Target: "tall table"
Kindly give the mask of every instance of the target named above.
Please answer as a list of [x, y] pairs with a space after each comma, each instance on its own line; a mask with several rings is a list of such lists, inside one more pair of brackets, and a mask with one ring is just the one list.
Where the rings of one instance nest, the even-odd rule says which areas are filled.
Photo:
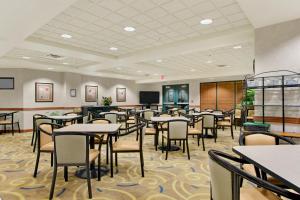
[[[190, 121], [188, 118], [184, 117], [151, 117], [151, 121], [155, 124], [156, 128], [156, 133], [157, 131], [156, 135], [155, 144], [156, 146], [158, 142], [158, 137], [159, 133], [158, 126], [159, 123], [169, 122], [170, 121], [179, 119], [183, 120]], [[177, 146], [171, 145], [171, 146], [169, 150], [170, 151], [178, 151], [180, 148]], [[162, 148], [162, 146], [158, 148], [161, 150]], [[164, 148], [168, 148], [166, 145]]]
[[[122, 124], [74, 124], [55, 130], [54, 134], [55, 133], [64, 132], [77, 133], [81, 133], [86, 134], [91, 136], [91, 148], [94, 148], [94, 139], [93, 135], [100, 134], [108, 134], [109, 138], [110, 151], [112, 148], [112, 137], [116, 135], [118, 132], [121, 125]], [[76, 171], [76, 175], [81, 178], [86, 178], [86, 169]], [[110, 161], [111, 172], [111, 176], [113, 176], [113, 165], [112, 161], [113, 159], [113, 155], [111, 151], [110, 155], [111, 163]], [[91, 167], [92, 174], [92, 178], [98, 177], [97, 176], [97, 171], [96, 171], [94, 166]]]
[[241, 146], [233, 147], [233, 151], [249, 162], [253, 164], [264, 171], [265, 173], [269, 174], [300, 194], [300, 169], [299, 165], [300, 161], [300, 145], [275, 145], [271, 146]]

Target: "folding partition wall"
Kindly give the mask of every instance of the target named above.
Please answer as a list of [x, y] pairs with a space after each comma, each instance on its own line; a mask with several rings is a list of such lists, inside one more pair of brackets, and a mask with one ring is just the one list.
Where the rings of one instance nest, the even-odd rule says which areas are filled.
[[220, 110], [227, 111], [235, 108], [237, 103], [238, 105], [241, 101], [243, 96], [243, 81], [227, 81], [223, 82], [216, 82], [204, 83], [200, 83], [200, 108], [201, 110], [208, 109]]

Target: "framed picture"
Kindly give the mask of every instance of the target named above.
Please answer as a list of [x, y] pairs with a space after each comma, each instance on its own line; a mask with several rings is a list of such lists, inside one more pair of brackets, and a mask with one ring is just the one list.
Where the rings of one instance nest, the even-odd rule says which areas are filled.
[[12, 77], [0, 77], [0, 90], [13, 90], [14, 88], [14, 78]]
[[88, 102], [97, 102], [98, 98], [98, 86], [94, 86], [86, 85], [85, 92], [85, 101]]
[[53, 102], [53, 83], [40, 83], [36, 82], [35, 85], [35, 102]]
[[76, 89], [70, 89], [70, 97], [76, 97]]
[[126, 88], [116, 88], [116, 101], [119, 102], [126, 102]]

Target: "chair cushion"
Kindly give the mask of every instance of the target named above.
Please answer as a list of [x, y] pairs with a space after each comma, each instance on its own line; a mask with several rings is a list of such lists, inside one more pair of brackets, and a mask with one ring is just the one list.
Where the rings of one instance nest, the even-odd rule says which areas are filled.
[[11, 119], [8, 119], [4, 120], [0, 120], [0, 124], [11, 124], [12, 123]]
[[91, 162], [95, 160], [98, 156], [100, 152], [96, 149], [90, 149], [89, 152], [89, 161]]
[[249, 135], [245, 136], [245, 145], [275, 145], [276, 143], [275, 139], [274, 137], [262, 134], [252, 134], [254, 135]]
[[188, 130], [188, 134], [191, 135], [202, 134], [202, 131], [196, 128], [190, 128], [189, 126]]
[[147, 129], [146, 127], [145, 134], [148, 135], [156, 135], [157, 133], [155, 128], [148, 127]]
[[140, 150], [139, 146], [139, 142], [138, 141], [124, 140], [119, 140], [113, 144], [113, 152], [121, 152], [134, 151], [138, 151]]
[[240, 189], [240, 200], [281, 200], [281, 198], [277, 196], [273, 193], [272, 192], [265, 189], [259, 188], [251, 188], [253, 187], [245, 188], [244, 187]]
[[218, 126], [231, 126], [231, 125], [230, 121], [219, 121], [217, 122]]
[[53, 152], [54, 150], [54, 142], [50, 142], [46, 144], [41, 147], [40, 150], [44, 152]]
[[134, 120], [127, 120], [126, 123], [129, 124], [135, 124], [137, 122]]

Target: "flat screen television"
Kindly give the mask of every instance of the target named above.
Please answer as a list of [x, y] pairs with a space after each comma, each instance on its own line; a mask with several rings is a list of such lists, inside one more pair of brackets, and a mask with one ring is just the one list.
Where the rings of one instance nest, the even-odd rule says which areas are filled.
[[159, 104], [159, 92], [157, 91], [140, 91], [140, 96], [139, 94], [140, 100], [140, 104], [148, 104], [146, 105], [153, 104]]

